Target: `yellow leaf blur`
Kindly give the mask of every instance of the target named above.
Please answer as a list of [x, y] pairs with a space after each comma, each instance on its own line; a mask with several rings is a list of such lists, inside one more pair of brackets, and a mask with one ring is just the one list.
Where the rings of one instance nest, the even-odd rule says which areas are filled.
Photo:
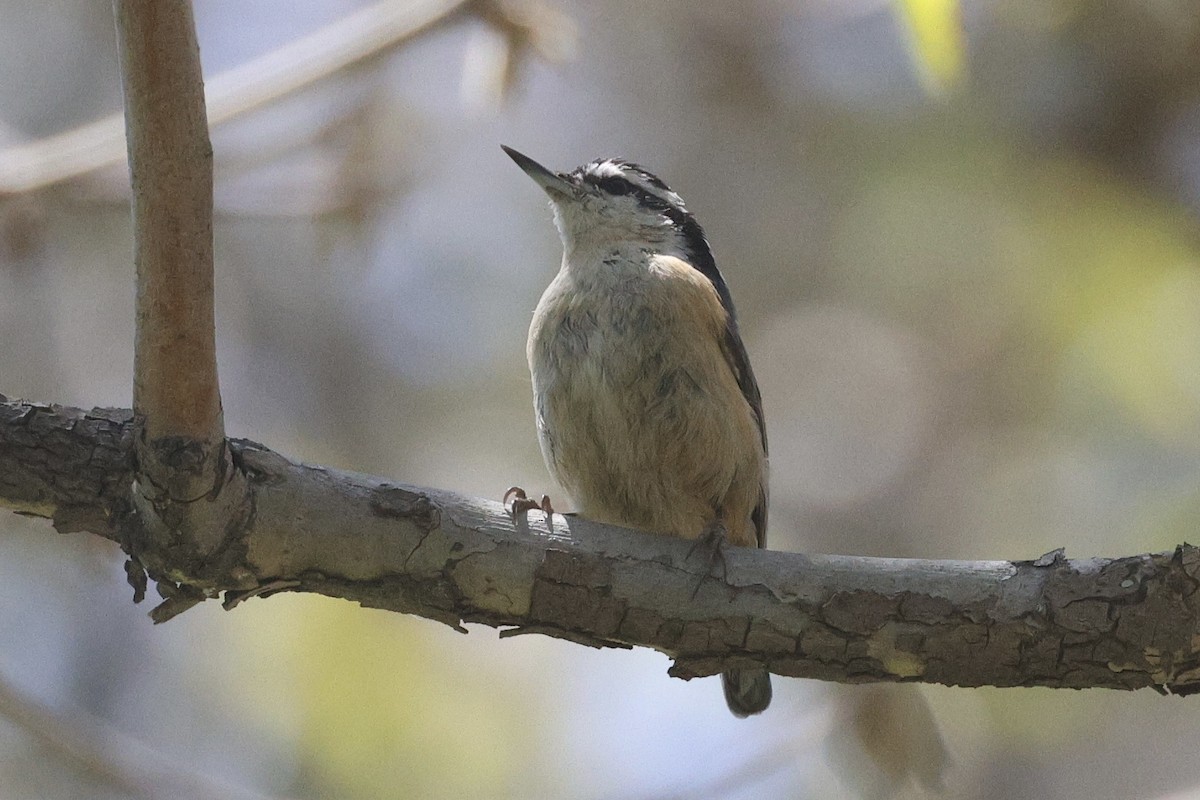
[[960, 10], [957, 0], [897, 0], [897, 14], [905, 30], [917, 71], [927, 91], [936, 94], [949, 90], [961, 83], [966, 73], [966, 45]]

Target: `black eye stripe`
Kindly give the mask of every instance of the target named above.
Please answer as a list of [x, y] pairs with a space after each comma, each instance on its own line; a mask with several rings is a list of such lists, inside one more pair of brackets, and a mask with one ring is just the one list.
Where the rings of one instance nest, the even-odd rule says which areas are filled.
[[[644, 187], [620, 175], [612, 175], [601, 177], [593, 175], [585, 175], [584, 180], [609, 194], [616, 196], [632, 195], [636, 197], [639, 205], [646, 208], [664, 210], [672, 207], [670, 202], [648, 190]], [[656, 178], [655, 185], [662, 184]]]
[[617, 176], [609, 176], [595, 180], [598, 187], [607, 192], [614, 195], [623, 195], [628, 194], [634, 191], [636, 187], [628, 180], [623, 177]]
[[667, 210], [673, 208], [668, 201], [644, 189], [636, 186], [635, 191], [641, 206], [659, 210]]

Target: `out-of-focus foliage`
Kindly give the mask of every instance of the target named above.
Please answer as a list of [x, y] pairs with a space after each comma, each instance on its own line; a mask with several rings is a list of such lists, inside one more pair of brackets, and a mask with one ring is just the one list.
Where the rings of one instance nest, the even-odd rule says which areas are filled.
[[[432, 635], [432, 622], [407, 630], [394, 624], [391, 615], [307, 597], [287, 599], [281, 614], [304, 621], [281, 632], [278, 626], [280, 613], [263, 606], [246, 615], [251, 618], [238, 630], [239, 663], [250, 675], [264, 659], [275, 659], [283, 668], [258, 680], [232, 684], [240, 691], [229, 712], [250, 713], [264, 725], [277, 725], [276, 735], [284, 739], [299, 733], [299, 752], [321, 797], [343, 795], [370, 797], [483, 796], [515, 783], [526, 753], [539, 747], [538, 728], [524, 724], [531, 691], [516, 681], [496, 686], [477, 679], [478, 664], [455, 656], [455, 641]], [[429, 651], [440, 652], [437, 669], [430, 669]], [[281, 717], [278, 710], [294, 704], [294, 712]]]
[[[554, 494], [538, 455], [522, 348], [530, 311], [561, 257], [544, 198], [497, 148], [502, 141], [562, 169], [604, 154], [634, 158], [670, 182], [705, 226], [734, 295], [764, 397], [772, 452], [772, 546], [782, 549], [942, 558], [1032, 558], [1062, 545], [1075, 556], [1160, 550], [1194, 535], [1200, 512], [1200, 14], [1189, 2], [935, 2], [647, 3], [619, 0], [556, 5], [576, 21], [576, 58], [562, 65], [486, 57], [482, 22], [466, 20], [216, 131], [219, 350], [228, 428], [304, 459], [492, 497], [513, 483]], [[940, 755], [918, 699], [927, 700], [952, 764], [943, 777], [948, 797], [1154, 798], [1195, 796], [1192, 744], [1200, 730], [1191, 701], [1144, 694], [833, 686], [777, 679], [775, 703], [763, 717], [738, 722], [725, 711], [716, 682], [668, 680], [666, 659], [649, 652], [597, 652], [532, 636], [505, 640], [308, 596], [254, 600], [228, 614], [209, 603], [157, 629], [130, 603], [115, 549], [81, 536], [57, 537], [46, 524], [0, 515], [0, 677], [54, 713], [102, 719], [178, 769], [261, 795], [299, 797], [918, 797]], [[132, 356], [132, 276], [125, 174], [118, 170], [0, 202], [0, 393], [81, 405], [128, 405]], [[0, 3], [0, 62], [14, 76], [0, 91], [0, 144], [48, 135], [120, 107], [110, 20], [93, 2]], [[197, 11], [206, 69], [221, 71], [341, 16], [357, 3], [199, 1]], [[138, 797], [112, 768], [84, 765], [0, 705], [0, 794], [11, 797]], [[486, 86], [510, 86], [504, 102], [478, 102]]]
[[897, 0], [898, 13], [909, 31], [914, 60], [928, 90], [935, 92], [957, 87], [965, 77], [967, 41], [961, 23], [960, 4], [955, 0]]

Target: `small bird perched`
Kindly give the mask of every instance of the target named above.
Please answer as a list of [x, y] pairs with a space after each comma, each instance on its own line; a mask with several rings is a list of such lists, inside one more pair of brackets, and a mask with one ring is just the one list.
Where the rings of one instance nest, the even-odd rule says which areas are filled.
[[[741, 339], [731, 298], [702, 229], [676, 193], [643, 167], [617, 159], [599, 159], [567, 173], [555, 173], [509, 147], [501, 147], [549, 196], [564, 249], [561, 268], [540, 299], [533, 316], [527, 346], [539, 440], [548, 469], [578, 504], [578, 514], [588, 519], [691, 539], [722, 533], [733, 545], [765, 547], [767, 515], [767, 445], [760, 393]], [[769, 673], [763, 668], [728, 670], [722, 674], [725, 697], [732, 712], [741, 718], [764, 710], [772, 699]]]

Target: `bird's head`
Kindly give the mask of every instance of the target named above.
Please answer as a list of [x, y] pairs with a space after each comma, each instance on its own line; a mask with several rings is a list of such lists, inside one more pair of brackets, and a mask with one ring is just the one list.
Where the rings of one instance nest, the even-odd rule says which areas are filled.
[[661, 252], [685, 253], [703, 240], [703, 233], [684, 205], [683, 200], [660, 179], [639, 165], [616, 158], [597, 159], [566, 173], [555, 172], [509, 147], [501, 147], [548, 195], [555, 213], [555, 221], [567, 252], [579, 247], [614, 245], [620, 243], [631, 243]]

